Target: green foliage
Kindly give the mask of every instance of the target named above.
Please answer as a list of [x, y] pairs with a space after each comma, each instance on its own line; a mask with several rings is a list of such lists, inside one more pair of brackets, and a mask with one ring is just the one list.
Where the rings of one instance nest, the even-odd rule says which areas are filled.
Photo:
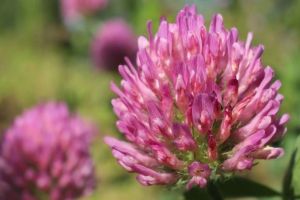
[[293, 181], [292, 179], [293, 186], [292, 184], [295, 194], [295, 195], [299, 196], [300, 194], [300, 156], [299, 152], [300, 146], [300, 137], [298, 137], [297, 142], [297, 146], [298, 152], [296, 156], [295, 157], [295, 161], [294, 165], [293, 172], [292, 172], [294, 176], [293, 177]]
[[[218, 188], [221, 195], [225, 198], [232, 198], [255, 197], [274, 197], [282, 195], [278, 192], [266, 186], [248, 179], [240, 177], [235, 177], [223, 182], [219, 182], [215, 183], [215, 187], [210, 192], [209, 189], [211, 188], [205, 189], [193, 188], [193, 189], [185, 193], [185, 196], [186, 200], [200, 200], [211, 199], [212, 195], [210, 195], [210, 193], [215, 194], [217, 193], [216, 188]], [[214, 199], [220, 199], [218, 197]]]
[[[287, 156], [292, 153], [296, 135], [300, 133], [300, 110], [299, 41], [299, 16], [300, 1], [271, 0], [235, 1], [227, 7], [217, 5], [217, 1], [199, 0], [180, 1], [166, 0], [111, 0], [107, 9], [87, 18], [86, 23], [83, 30], [73, 33], [68, 32], [62, 23], [57, 0], [47, 2], [38, 0], [2, 0], [0, 7], [0, 128], [1, 134], [21, 111], [40, 102], [51, 100], [65, 101], [73, 111], [82, 115], [96, 124], [100, 131], [92, 146], [92, 152], [96, 167], [99, 184], [95, 192], [88, 199], [104, 199], [108, 200], [121, 199], [164, 200], [182, 200], [181, 191], [165, 191], [158, 187], [143, 187], [138, 184], [133, 175], [126, 173], [116, 162], [108, 148], [102, 142], [103, 135], [111, 135], [120, 136], [115, 127], [115, 117], [112, 111], [110, 100], [114, 97], [108, 86], [112, 80], [118, 83], [120, 78], [117, 74], [105, 71], [95, 72], [89, 60], [89, 46], [92, 35], [103, 21], [115, 17], [119, 17], [129, 20], [136, 31], [137, 35], [146, 34], [146, 22], [152, 19], [155, 33], [161, 16], [167, 17], [169, 21], [174, 21], [177, 11], [186, 3], [196, 3], [200, 12], [204, 13], [208, 23], [212, 13], [221, 12], [224, 16], [226, 27], [236, 26], [241, 34], [241, 38], [245, 38], [248, 31], [252, 31], [256, 34], [254, 44], [263, 43], [266, 48], [264, 63], [272, 65], [275, 69], [276, 74], [283, 84], [281, 91], [285, 97], [282, 112], [287, 112], [291, 114], [291, 120], [285, 142], [276, 144], [285, 147]], [[276, 191], [255, 182], [241, 178], [235, 178], [217, 185], [224, 197], [237, 198], [237, 197], [258, 195], [267, 199], [279, 195]], [[266, 164], [256, 166], [251, 175], [256, 180], [261, 180], [275, 188], [279, 188], [284, 171], [290, 158], [286, 157], [278, 161], [270, 161]], [[289, 174], [293, 168], [293, 178], [289, 177], [284, 184], [287, 192], [293, 187], [296, 195], [300, 195], [300, 153], [296, 156], [294, 167], [290, 167]], [[194, 189], [184, 194], [187, 199], [203, 200], [211, 198], [205, 190]], [[298, 138], [298, 150], [300, 145]]]
[[292, 186], [293, 172], [295, 165], [295, 161], [297, 154], [297, 147], [292, 154], [291, 157], [290, 161], [285, 174], [282, 185], [282, 192], [283, 200], [290, 200], [294, 199], [295, 194], [294, 193], [294, 187]]

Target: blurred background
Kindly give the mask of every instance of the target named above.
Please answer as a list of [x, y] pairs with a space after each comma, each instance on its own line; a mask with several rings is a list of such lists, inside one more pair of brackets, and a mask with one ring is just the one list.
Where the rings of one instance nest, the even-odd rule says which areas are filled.
[[[134, 52], [136, 48], [135, 36], [147, 34], [146, 22], [151, 19], [154, 24], [155, 32], [161, 16], [166, 17], [169, 21], [173, 21], [178, 11], [187, 3], [197, 4], [199, 10], [205, 17], [208, 23], [214, 13], [219, 13], [223, 15], [226, 27], [236, 26], [240, 33], [240, 38], [245, 39], [248, 31], [254, 32], [254, 44], [265, 44], [265, 52], [263, 58], [264, 64], [272, 66], [275, 70], [277, 78], [281, 80], [283, 85], [280, 91], [286, 97], [280, 112], [287, 112], [291, 114], [291, 119], [288, 126], [288, 132], [284, 140], [276, 145], [284, 146], [286, 150], [286, 156], [277, 161], [262, 162], [250, 173], [245, 174], [245, 176], [279, 190], [289, 158], [293, 149], [300, 141], [296, 139], [300, 131], [300, 31], [300, 0], [198, 0], [190, 1], [176, 0], [108, 0], [98, 5], [97, 9], [82, 6], [76, 14], [76, 8], [68, 12], [68, 5], [64, 5], [58, 0], [1, 0], [0, 9], [0, 128], [1, 134], [9, 127], [15, 117], [25, 109], [38, 103], [53, 100], [63, 101], [67, 103], [71, 110], [78, 113], [98, 126], [100, 132], [94, 141], [91, 149], [95, 163], [97, 176], [99, 183], [94, 193], [84, 199], [98, 199], [114, 200], [120, 198], [125, 200], [134, 199], [153, 200], [178, 200], [182, 197], [175, 191], [153, 187], [142, 187], [136, 182], [133, 174], [126, 173], [116, 162], [107, 146], [103, 144], [102, 139], [103, 135], [118, 135], [115, 125], [116, 120], [110, 102], [114, 96], [109, 87], [111, 80], [119, 84], [120, 78], [117, 72], [116, 58], [110, 59], [110, 52], [119, 51], [121, 58], [125, 55], [134, 61]], [[293, 183], [296, 191], [300, 194], [300, 159], [298, 158], [295, 169]], [[120, 31], [126, 32], [123, 37]], [[104, 61], [101, 57], [109, 58]]]

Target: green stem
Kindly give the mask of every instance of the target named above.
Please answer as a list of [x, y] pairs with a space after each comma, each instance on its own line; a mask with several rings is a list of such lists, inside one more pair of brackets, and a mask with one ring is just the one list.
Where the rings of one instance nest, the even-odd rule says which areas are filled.
[[213, 200], [223, 200], [222, 194], [221, 193], [217, 186], [214, 182], [209, 182], [207, 188], [207, 190], [212, 199]]

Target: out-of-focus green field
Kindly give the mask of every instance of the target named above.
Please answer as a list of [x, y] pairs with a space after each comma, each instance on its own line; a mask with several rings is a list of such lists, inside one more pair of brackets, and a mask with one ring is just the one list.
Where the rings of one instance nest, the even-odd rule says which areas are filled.
[[[94, 194], [83, 199], [100, 199], [113, 200], [117, 199], [132, 200], [138, 199], [147, 200], [171, 200], [182, 199], [178, 193], [157, 187], [143, 187], [136, 182], [134, 175], [126, 173], [116, 162], [108, 148], [101, 139], [105, 135], [120, 136], [115, 127], [115, 119], [110, 102], [114, 96], [109, 87], [111, 81], [119, 82], [120, 78], [116, 72], [100, 71], [94, 70], [89, 59], [88, 38], [87, 34], [69, 34], [59, 20], [59, 15], [54, 3], [50, 1], [26, 0], [2, 0], [0, 7], [0, 126], [1, 134], [9, 125], [15, 116], [21, 113], [23, 109], [48, 100], [57, 100], [67, 102], [71, 109], [80, 114], [98, 126], [99, 132], [93, 143], [92, 150], [93, 157], [99, 182]], [[240, 30], [241, 38], [245, 39], [248, 31], [254, 31], [254, 44], [264, 43], [265, 47], [264, 64], [273, 66], [277, 76], [283, 83], [281, 91], [285, 97], [285, 102], [282, 107], [282, 112], [289, 112], [291, 116], [288, 133], [281, 145], [286, 147], [286, 156], [278, 161], [272, 161], [262, 162], [247, 176], [279, 190], [285, 167], [295, 143], [295, 139], [300, 132], [300, 59], [299, 55], [300, 13], [295, 11], [295, 7], [300, 8], [300, 0], [288, 1], [278, 0], [229, 1], [228, 5], [223, 6], [217, 1], [200, 0], [198, 1], [186, 1], [190, 3], [197, 3], [199, 11], [203, 12], [209, 22], [212, 13], [219, 12], [223, 14], [227, 27], [235, 26]], [[135, 0], [115, 0], [111, 2], [115, 7], [110, 6], [111, 12], [105, 11], [105, 15], [100, 15], [90, 23], [102, 22], [110, 17], [120, 15], [129, 20], [137, 34], [144, 34], [146, 30], [146, 21], [151, 18], [157, 25], [161, 15], [165, 15], [169, 20], [174, 20], [176, 13], [185, 2], [177, 1], [142, 0], [135, 4], [134, 8], [125, 5]], [[300, 158], [297, 163], [295, 173], [295, 181], [296, 191], [300, 191]]]

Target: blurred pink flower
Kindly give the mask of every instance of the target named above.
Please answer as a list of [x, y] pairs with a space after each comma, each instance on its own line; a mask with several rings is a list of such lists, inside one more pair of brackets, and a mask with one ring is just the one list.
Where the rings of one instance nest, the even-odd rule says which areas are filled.
[[283, 149], [269, 146], [271, 143], [281, 138], [286, 131], [285, 125], [290, 117], [286, 114], [280, 117], [276, 116], [283, 98], [278, 92], [281, 84], [279, 80], [273, 81], [274, 73], [271, 67], [264, 67], [261, 62], [261, 57], [264, 49], [262, 45], [251, 47], [252, 33], [249, 33], [245, 42], [238, 40], [238, 32], [236, 28], [226, 29], [223, 24], [222, 16], [218, 14], [213, 17], [208, 31], [204, 24], [204, 18], [196, 12], [196, 6], [187, 6], [178, 13], [176, 23], [169, 23], [165, 20], [161, 21], [157, 34], [153, 35], [151, 28], [151, 23], [148, 24], [149, 38], [142, 37], [138, 38], [137, 69], [130, 63], [118, 67], [123, 78], [120, 89], [112, 83], [112, 90], [119, 96], [111, 102], [118, 118], [117, 125], [119, 131], [123, 133], [128, 142], [118, 140], [111, 137], [106, 137], [105, 141], [112, 149], [113, 154], [121, 165], [127, 170], [138, 174], [137, 180], [143, 185], [164, 184], [184, 184], [188, 189], [195, 185], [205, 187], [208, 181], [236, 171], [251, 169], [256, 159], [274, 159], [283, 155]]
[[90, 156], [89, 149], [91, 138], [95, 132], [94, 128], [84, 122], [76, 116], [72, 116], [64, 104], [52, 102], [35, 107], [27, 111], [15, 120], [14, 125], [5, 133], [0, 150], [0, 199], [19, 200], [34, 200], [43, 199], [60, 200], [73, 199], [89, 193], [93, 190], [95, 183], [94, 170], [92, 161]]
[[91, 45], [91, 57], [94, 65], [99, 69], [117, 69], [117, 66], [125, 63], [125, 57], [127, 57], [134, 62], [137, 49], [136, 35], [135, 36], [131, 27], [124, 21], [120, 19], [115, 19], [106, 22], [101, 26], [96, 34], [94, 39]]
[[103, 9], [107, 4], [107, 0], [60, 0], [61, 13], [63, 17], [65, 23], [68, 24], [78, 21], [84, 15], [91, 14], [89, 13], [94, 13], [99, 10]]

